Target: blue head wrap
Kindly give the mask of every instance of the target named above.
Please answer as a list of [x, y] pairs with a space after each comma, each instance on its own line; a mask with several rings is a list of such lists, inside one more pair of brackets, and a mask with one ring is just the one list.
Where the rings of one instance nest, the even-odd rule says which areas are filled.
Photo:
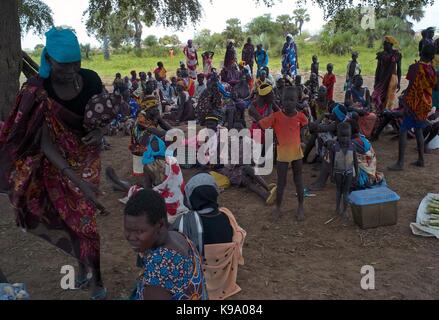
[[346, 120], [346, 116], [347, 116], [341, 109], [339, 104], [338, 104], [333, 108], [332, 112], [337, 118], [340, 122], [342, 122]]
[[49, 78], [51, 71], [51, 66], [47, 61], [45, 57], [46, 53], [57, 62], [62, 63], [68, 63], [77, 62], [81, 60], [81, 53], [79, 44], [77, 38], [75, 34], [72, 30], [52, 27], [49, 31], [45, 33], [46, 39], [46, 45], [42, 52], [41, 61], [39, 72], [40, 77], [45, 78]]
[[[155, 135], [152, 135], [150, 139], [146, 150], [143, 155], [142, 160], [143, 165], [147, 165], [153, 163], [155, 160], [155, 158], [161, 156], [161, 157], [172, 156], [172, 154], [171, 153], [167, 151], [166, 145], [164, 141]], [[151, 145], [151, 144], [154, 139], [156, 139], [158, 143], [158, 151], [154, 151]]]

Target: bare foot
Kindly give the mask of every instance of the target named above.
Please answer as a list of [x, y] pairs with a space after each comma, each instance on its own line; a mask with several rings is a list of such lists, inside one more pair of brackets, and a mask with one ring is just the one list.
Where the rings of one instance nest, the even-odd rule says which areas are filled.
[[272, 218], [276, 221], [280, 220], [280, 219], [282, 215], [280, 207], [277, 207], [277, 206], [273, 209], [272, 214]]
[[410, 164], [413, 166], [421, 167], [425, 167], [424, 162], [419, 160], [416, 161]]
[[317, 183], [313, 183], [309, 188], [308, 187], [309, 191], [322, 191], [325, 187], [326, 185], [323, 183], [315, 182]]
[[298, 210], [297, 211], [296, 217], [298, 221], [304, 221], [305, 219], [304, 215], [304, 211], [303, 206], [299, 206]]
[[347, 226], [349, 222], [349, 216], [347, 212], [348, 211], [344, 211], [341, 213], [342, 221], [343, 226]]
[[90, 284], [90, 278], [88, 278], [88, 274], [87, 271], [80, 271], [78, 275], [75, 280], [75, 289], [80, 290], [86, 290], [89, 288]]
[[93, 286], [90, 297], [91, 300], [106, 300], [107, 296], [107, 290], [105, 287], [101, 286]]
[[335, 213], [334, 211], [334, 216], [341, 216], [342, 214], [342, 212], [340, 208], [336, 208]]
[[403, 171], [403, 165], [402, 165], [398, 163], [397, 163], [393, 165], [388, 167], [388, 170], [391, 171]]

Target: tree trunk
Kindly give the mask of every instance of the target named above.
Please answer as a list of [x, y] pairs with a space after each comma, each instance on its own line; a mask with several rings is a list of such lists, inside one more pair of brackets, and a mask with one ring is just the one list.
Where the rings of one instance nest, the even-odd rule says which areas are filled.
[[105, 61], [110, 59], [109, 42], [109, 37], [107, 36], [106, 35], [103, 39], [103, 51]]
[[369, 48], [373, 48], [374, 46], [374, 36], [371, 30], [369, 28], [367, 31], [367, 47]]
[[5, 120], [11, 109], [17, 93], [19, 89], [19, 79], [21, 67], [22, 54], [21, 51], [21, 40], [18, 10], [18, 0], [3, 0], [0, 12], [0, 74], [2, 75], [0, 78], [0, 120]]
[[141, 55], [141, 44], [142, 38], [141, 40], [143, 28], [140, 21], [138, 20], [134, 20], [135, 30], [134, 38], [135, 42], [135, 53], [138, 57], [139, 56]]

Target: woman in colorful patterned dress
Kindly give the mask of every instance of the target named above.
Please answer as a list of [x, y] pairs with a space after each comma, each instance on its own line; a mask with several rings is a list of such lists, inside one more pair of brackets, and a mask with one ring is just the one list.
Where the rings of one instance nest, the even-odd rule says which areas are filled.
[[154, 191], [145, 189], [140, 191], [130, 198], [125, 208], [124, 226], [125, 230], [125, 236], [135, 252], [139, 253], [141, 259], [142, 272], [139, 277], [134, 296], [134, 300], [207, 300], [208, 296], [200, 256], [192, 242], [185, 236], [179, 232], [169, 231], [165, 203], [162, 197]]
[[424, 167], [424, 142], [423, 129], [428, 126], [427, 119], [432, 109], [433, 103], [432, 94], [434, 89], [436, 88], [437, 78], [436, 72], [432, 65], [435, 54], [435, 49], [433, 45], [425, 45], [422, 50], [420, 61], [410, 65], [406, 78], [410, 82], [403, 96], [402, 101], [404, 109], [404, 117], [400, 128], [399, 147], [399, 154], [397, 163], [387, 169], [394, 171], [402, 171], [404, 167], [405, 154], [405, 150], [407, 143], [407, 133], [410, 129], [414, 129], [417, 142], [418, 152], [418, 160], [411, 164], [420, 167]]
[[[91, 299], [105, 299], [106, 293], [100, 273], [100, 241], [96, 220], [96, 208], [104, 209], [96, 199], [100, 177], [100, 147], [104, 132], [99, 128], [92, 129], [84, 125], [93, 118], [93, 110], [103, 116], [107, 107], [111, 107], [111, 102], [107, 100], [103, 104], [96, 95], [101, 94], [103, 86], [100, 78], [95, 72], [81, 68], [81, 54], [79, 44], [75, 34], [69, 29], [52, 28], [46, 35], [46, 46], [43, 51], [38, 77], [30, 78], [23, 86], [17, 97], [15, 105], [0, 133], [0, 192], [7, 193], [14, 208], [18, 225], [29, 232], [41, 237], [79, 260], [79, 275], [76, 281], [76, 287], [82, 287], [91, 283], [93, 287]], [[87, 278], [88, 271], [92, 271], [92, 280]], [[90, 100], [93, 105], [87, 112], [87, 105]], [[107, 115], [107, 120], [112, 121], [111, 116]]]
[[385, 36], [383, 44], [384, 51], [377, 53], [377, 66], [375, 76], [374, 90], [372, 96], [372, 100], [379, 114], [386, 109], [392, 109], [396, 94], [400, 90], [401, 74], [401, 64], [402, 56], [400, 52], [393, 47], [398, 45], [398, 41], [393, 36]]
[[292, 77], [297, 76], [299, 67], [298, 60], [298, 54], [297, 47], [292, 35], [288, 34], [282, 50], [282, 75], [288, 75]]
[[197, 71], [196, 71], [198, 64], [198, 57], [196, 48], [193, 46], [193, 42], [192, 40], [188, 40], [187, 45], [184, 49], [183, 52], [185, 54], [187, 67], [189, 70], [189, 77], [195, 80], [197, 76]]

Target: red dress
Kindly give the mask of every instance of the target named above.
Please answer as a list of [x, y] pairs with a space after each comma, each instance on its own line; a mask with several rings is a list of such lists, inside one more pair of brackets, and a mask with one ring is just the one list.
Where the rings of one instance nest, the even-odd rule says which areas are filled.
[[333, 101], [333, 98], [334, 86], [336, 82], [336, 78], [335, 74], [330, 74], [326, 73], [323, 79], [323, 84], [327, 89], [327, 98], [329, 101]]

